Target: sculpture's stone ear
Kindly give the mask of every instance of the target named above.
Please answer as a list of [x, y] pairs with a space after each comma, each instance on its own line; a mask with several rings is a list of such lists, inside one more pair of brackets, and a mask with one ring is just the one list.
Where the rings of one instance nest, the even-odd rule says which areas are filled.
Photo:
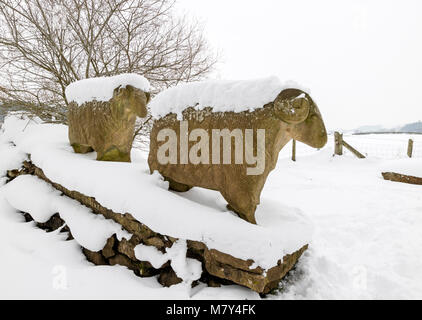
[[297, 124], [303, 122], [309, 115], [312, 103], [305, 92], [297, 89], [286, 89], [281, 92], [274, 101], [274, 113], [276, 117], [285, 122], [291, 124]]
[[118, 86], [118, 87], [114, 89], [113, 93], [113, 97], [117, 96], [119, 94], [121, 87], [121, 85]]

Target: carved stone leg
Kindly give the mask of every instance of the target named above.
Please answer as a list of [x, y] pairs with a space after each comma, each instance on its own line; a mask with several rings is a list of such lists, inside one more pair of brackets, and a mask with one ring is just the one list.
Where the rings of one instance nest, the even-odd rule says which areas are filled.
[[233, 208], [229, 203], [227, 206], [227, 207], [228, 210], [232, 211], [237, 214], [240, 218], [249, 222], [253, 224], [257, 224], [255, 218], [255, 211], [256, 207], [255, 205], [255, 209], [243, 210], [242, 211], [242, 212]]
[[165, 177], [165, 180], [169, 182], [169, 189], [175, 191], [180, 192], [184, 192], [188, 191], [193, 187], [191, 186], [177, 182], [171, 179], [172, 178]]
[[112, 146], [104, 152], [98, 151], [97, 158], [97, 160], [102, 161], [110, 161], [127, 162], [131, 162], [130, 154], [129, 152], [121, 151], [118, 147], [114, 146]]
[[253, 200], [254, 196], [246, 193], [242, 193], [230, 192], [230, 189], [229, 192], [225, 194], [222, 194], [228, 203], [227, 208], [232, 211], [236, 213], [241, 218], [253, 224], [256, 224], [255, 213], [256, 208], [259, 202]]
[[75, 153], [79, 153], [83, 154], [91, 152], [95, 151], [94, 150], [91, 146], [82, 144], [74, 143], [73, 142], [72, 147]]

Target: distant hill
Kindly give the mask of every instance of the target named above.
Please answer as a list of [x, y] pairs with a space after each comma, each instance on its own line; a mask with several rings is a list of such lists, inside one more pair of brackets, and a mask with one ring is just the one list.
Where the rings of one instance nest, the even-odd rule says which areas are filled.
[[384, 132], [391, 131], [391, 129], [388, 129], [380, 125], [367, 125], [359, 127], [357, 129], [353, 130], [355, 134], [356, 133], [375, 132]]
[[356, 128], [358, 129], [353, 130], [351, 131], [355, 134], [364, 133], [382, 133], [386, 132], [395, 133], [399, 133], [401, 132], [406, 133], [410, 132], [411, 133], [422, 133], [422, 121], [417, 121], [419, 122], [410, 123], [403, 126], [401, 126], [393, 128], [386, 128], [380, 125], [367, 125]]
[[418, 121], [413, 123], [407, 124], [400, 128], [400, 132], [415, 132], [422, 133], [422, 121]]

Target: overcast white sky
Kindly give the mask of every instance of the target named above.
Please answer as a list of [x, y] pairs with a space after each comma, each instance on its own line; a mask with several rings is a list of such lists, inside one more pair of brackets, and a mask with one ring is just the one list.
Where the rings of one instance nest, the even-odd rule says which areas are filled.
[[293, 80], [311, 89], [311, 94], [318, 104], [328, 128], [348, 129], [367, 124], [378, 124], [393, 126], [422, 119], [422, 0], [400, 0], [393, 1], [385, 0], [253, 0], [179, 0], [178, 6], [189, 15], [198, 18], [203, 23], [210, 45], [220, 53], [221, 61], [214, 76], [226, 79], [246, 79], [276, 75], [282, 80]]

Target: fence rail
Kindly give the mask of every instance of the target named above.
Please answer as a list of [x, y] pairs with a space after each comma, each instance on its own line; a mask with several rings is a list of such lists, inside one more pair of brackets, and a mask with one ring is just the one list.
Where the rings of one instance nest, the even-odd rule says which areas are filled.
[[[343, 147], [345, 148], [353, 154], [360, 158], [371, 157], [376, 157], [388, 159], [407, 158], [422, 158], [422, 141], [420, 140], [409, 139], [405, 140], [401, 139], [389, 139], [365, 137], [365, 139], [361, 139], [362, 135], [359, 135], [359, 139], [356, 135], [352, 135], [345, 137], [336, 131], [334, 134], [334, 155], [343, 155]], [[347, 143], [344, 139], [348, 139]]]
[[388, 132], [382, 132], [376, 131], [378, 132], [356, 132], [352, 134], [355, 135], [361, 135], [378, 134], [413, 134], [422, 135], [422, 132], [398, 132], [394, 131]]

